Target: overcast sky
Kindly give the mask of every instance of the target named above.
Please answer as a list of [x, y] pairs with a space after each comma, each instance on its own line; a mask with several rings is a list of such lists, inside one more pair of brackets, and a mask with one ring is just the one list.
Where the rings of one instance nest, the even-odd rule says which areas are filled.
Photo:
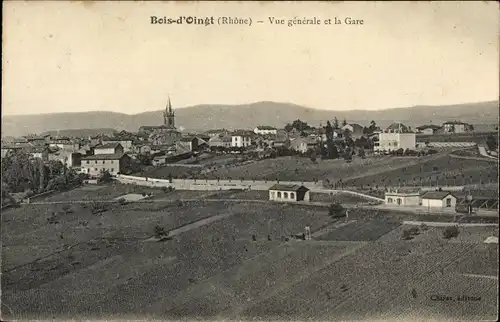
[[[259, 101], [290, 102], [314, 108], [338, 110], [361, 109], [373, 110], [422, 104], [431, 105], [497, 100], [499, 84], [498, 48], [499, 8], [495, 2], [343, 3], [136, 3], [132, 2], [83, 4], [79, 2], [4, 2], [2, 114], [29, 114], [99, 110], [133, 113], [162, 109], [170, 93], [174, 108], [200, 104], [241, 104]], [[150, 25], [151, 15], [174, 17], [181, 16], [224, 16], [252, 18], [252, 26], [238, 26]], [[342, 21], [347, 17], [364, 20], [364, 25], [302, 25], [292, 27], [268, 24], [268, 16], [286, 19], [316, 17], [322, 20], [337, 17]]]

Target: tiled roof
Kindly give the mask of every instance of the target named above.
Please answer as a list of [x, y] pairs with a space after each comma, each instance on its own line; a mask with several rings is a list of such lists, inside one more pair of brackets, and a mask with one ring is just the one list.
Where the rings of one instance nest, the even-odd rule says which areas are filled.
[[430, 191], [425, 193], [424, 193], [421, 198], [424, 199], [428, 199], [441, 200], [451, 194], [450, 192], [446, 191]]
[[289, 191], [294, 191], [303, 190], [308, 191], [309, 189], [302, 185], [288, 185], [280, 184], [276, 184], [269, 188], [269, 190]]
[[115, 148], [119, 145], [122, 146], [118, 143], [105, 143], [107, 144], [103, 144], [95, 147], [95, 149], [108, 149]]
[[117, 153], [119, 154], [101, 154], [89, 156], [82, 157], [82, 160], [118, 160], [127, 154], [121, 153]]

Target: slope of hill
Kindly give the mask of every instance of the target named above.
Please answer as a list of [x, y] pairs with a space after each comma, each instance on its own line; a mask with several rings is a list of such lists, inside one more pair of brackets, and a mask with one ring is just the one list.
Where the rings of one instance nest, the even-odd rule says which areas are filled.
[[[498, 101], [487, 102], [472, 103], [442, 106], [416, 106], [405, 108], [397, 108], [375, 111], [361, 110], [341, 111], [313, 109], [289, 103], [263, 102], [241, 105], [200, 105], [176, 109], [176, 124], [188, 130], [205, 130], [217, 128], [233, 129], [238, 128], [252, 128], [258, 125], [268, 125], [282, 127], [287, 123], [297, 119], [301, 119], [315, 126], [337, 117], [340, 121], [344, 119], [348, 121], [367, 125], [372, 119], [382, 126], [386, 126], [397, 121], [413, 126], [430, 123], [437, 124], [451, 120], [460, 120], [473, 124], [490, 124], [497, 123], [498, 117]], [[118, 130], [137, 131], [141, 125], [159, 125], [162, 121], [162, 110], [131, 115], [111, 112], [64, 113], [33, 115], [8, 115], [2, 117], [2, 136], [15, 136], [59, 130], [85, 128], [89, 129], [112, 128]]]

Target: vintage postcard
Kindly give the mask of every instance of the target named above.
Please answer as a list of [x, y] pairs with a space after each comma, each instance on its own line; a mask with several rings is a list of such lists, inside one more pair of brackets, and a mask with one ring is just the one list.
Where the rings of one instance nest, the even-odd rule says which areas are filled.
[[4, 1], [3, 10], [1, 189], [1, 320], [57, 320], [364, 321], [498, 321], [498, 173], [499, 61], [499, 4], [495, 2], [344, 2]]

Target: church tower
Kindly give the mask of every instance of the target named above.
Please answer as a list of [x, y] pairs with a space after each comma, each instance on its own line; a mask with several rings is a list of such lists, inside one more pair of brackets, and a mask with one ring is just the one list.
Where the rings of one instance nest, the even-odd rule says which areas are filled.
[[175, 116], [172, 107], [170, 99], [170, 97], [168, 97], [168, 100], [165, 111], [163, 112], [164, 122], [164, 127], [171, 129], [175, 129]]

